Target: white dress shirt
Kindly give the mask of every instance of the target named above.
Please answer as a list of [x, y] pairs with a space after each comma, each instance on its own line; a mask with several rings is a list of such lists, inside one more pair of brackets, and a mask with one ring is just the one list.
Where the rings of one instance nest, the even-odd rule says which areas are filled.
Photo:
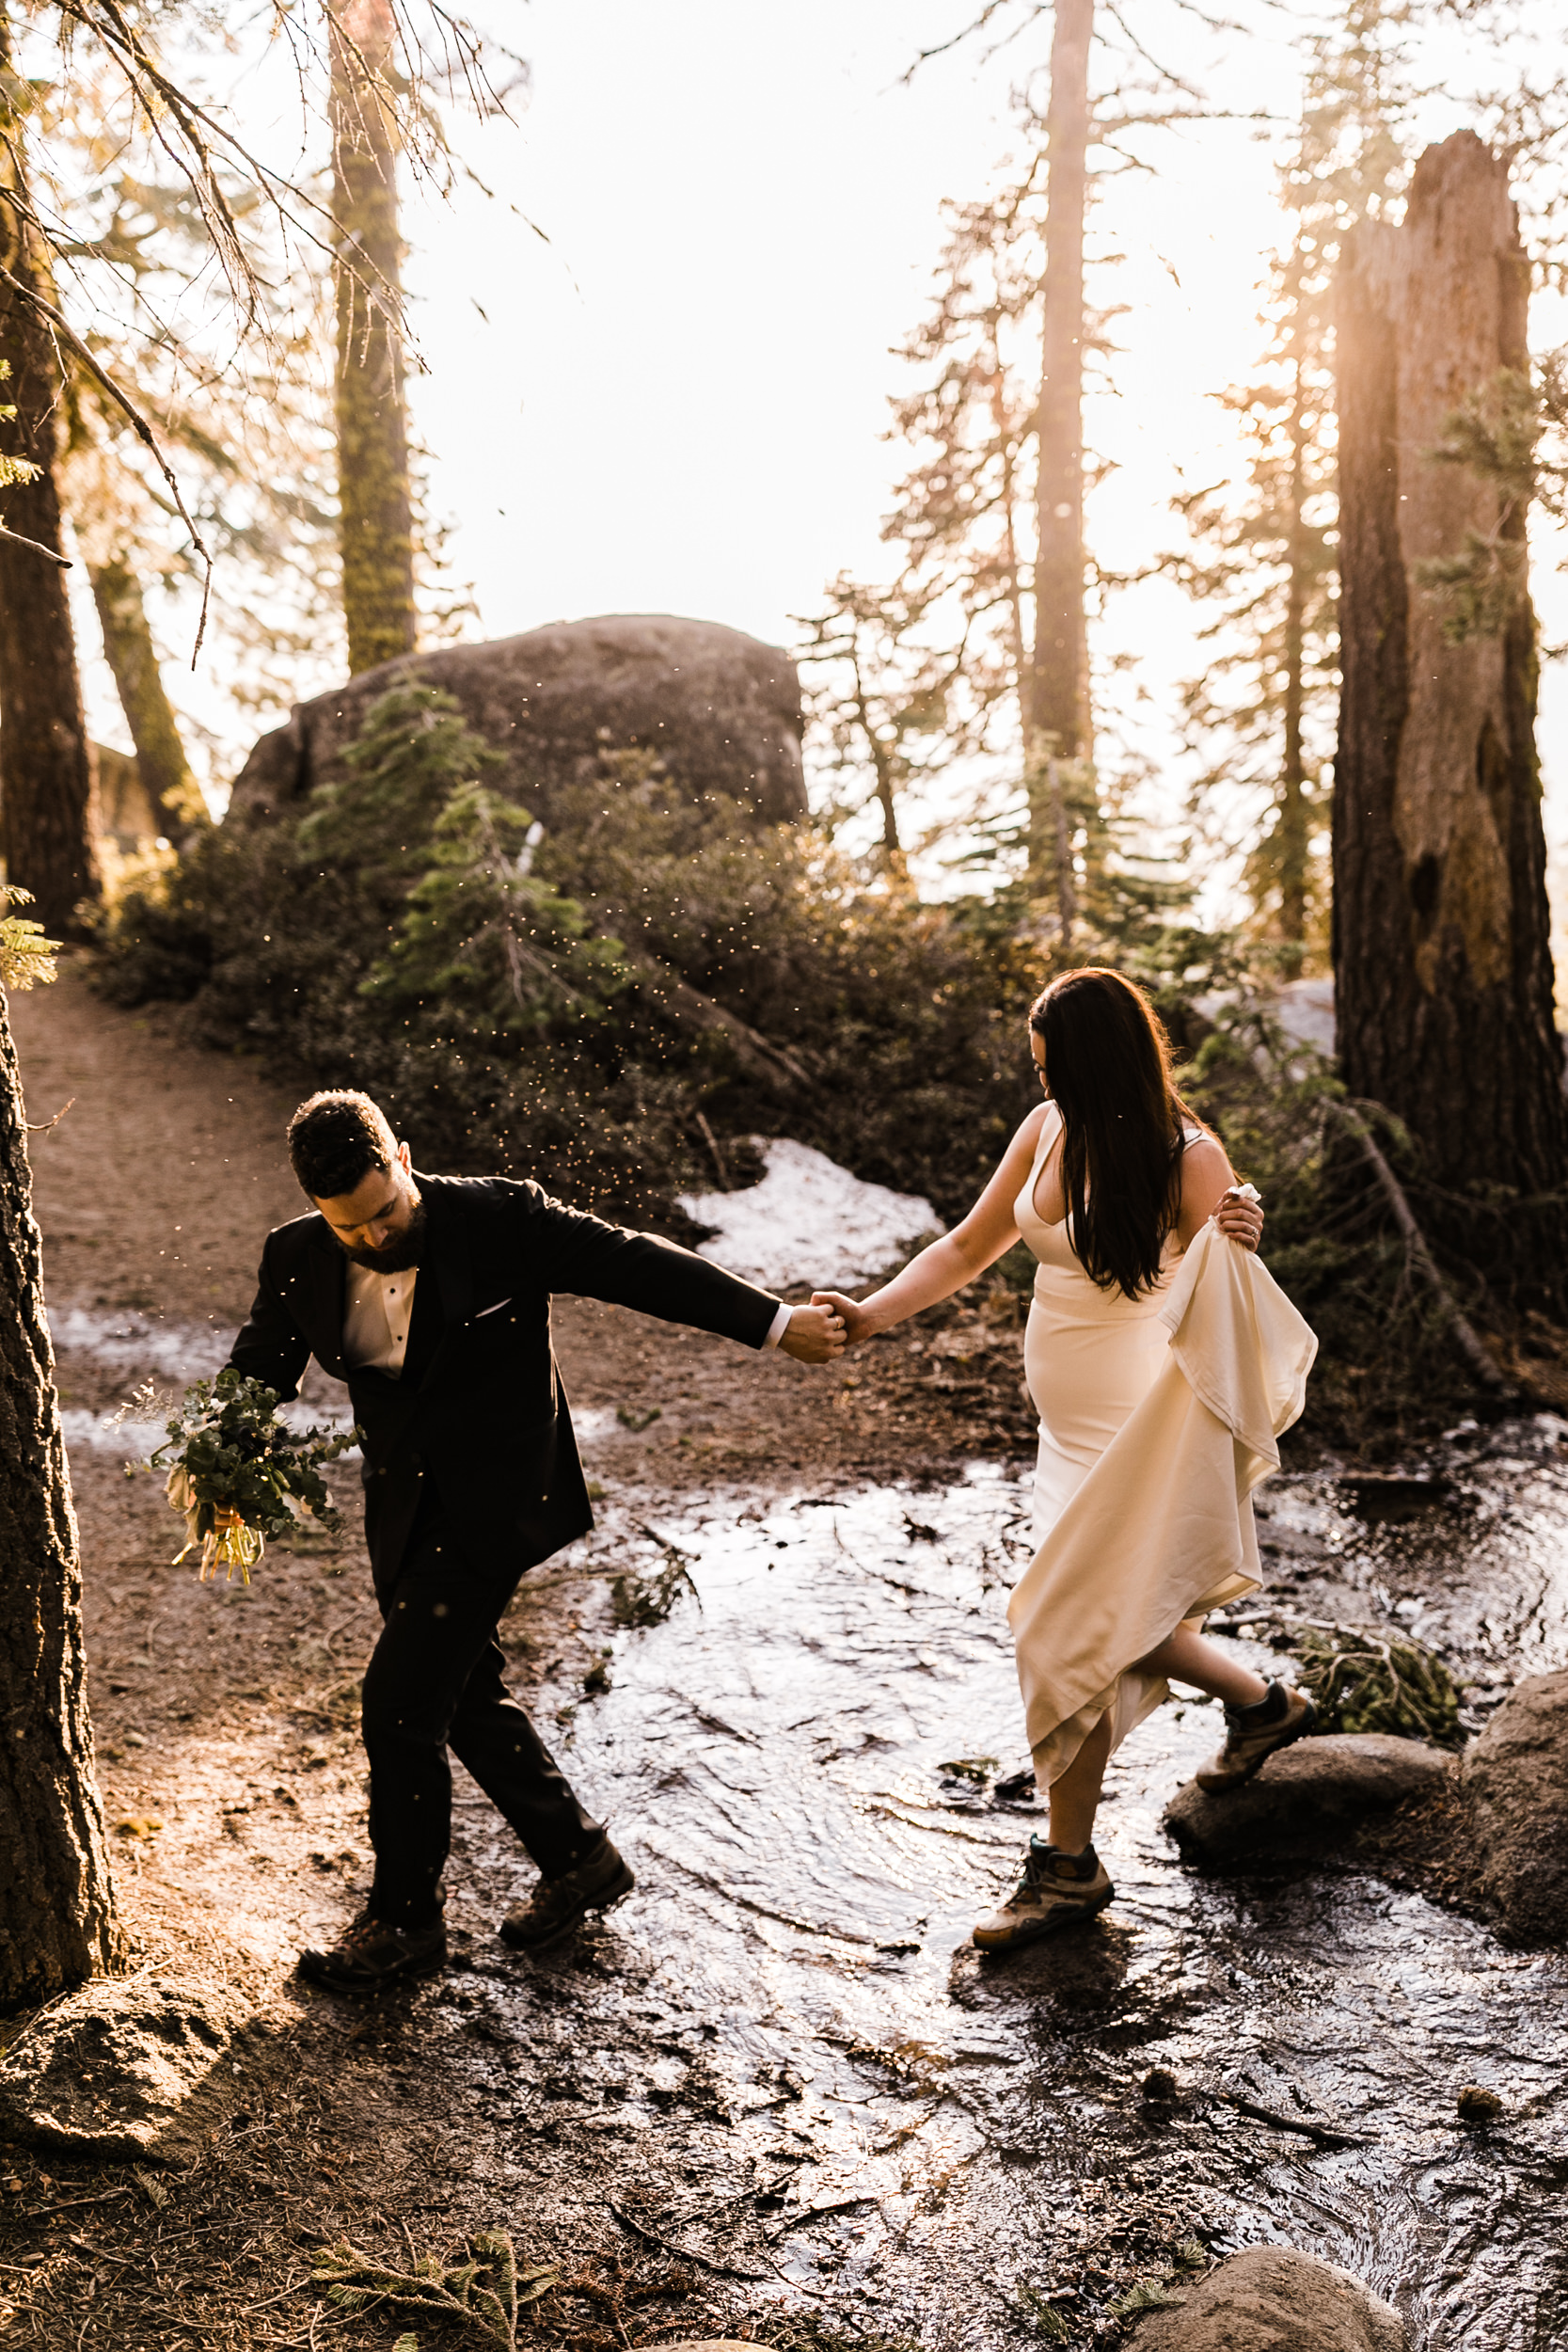
[[400, 1378], [404, 1361], [418, 1267], [385, 1274], [351, 1262], [347, 1268], [342, 1357], [352, 1368], [373, 1368]]
[[[343, 1360], [353, 1368], [372, 1368], [400, 1378], [404, 1367], [418, 1267], [385, 1274], [351, 1262], [347, 1267], [343, 1341]], [[788, 1327], [794, 1310], [781, 1302], [763, 1342], [764, 1349], [777, 1349]]]

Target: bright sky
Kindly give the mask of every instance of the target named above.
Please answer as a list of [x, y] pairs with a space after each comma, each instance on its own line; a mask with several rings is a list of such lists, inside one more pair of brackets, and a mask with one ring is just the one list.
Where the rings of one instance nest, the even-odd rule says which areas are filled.
[[[530, 58], [533, 84], [517, 126], [453, 123], [458, 145], [496, 199], [463, 189], [449, 206], [416, 196], [405, 207], [409, 278], [425, 373], [411, 389], [415, 425], [433, 456], [434, 508], [452, 522], [452, 568], [476, 585], [485, 636], [605, 611], [668, 611], [721, 620], [781, 644], [843, 565], [875, 575], [885, 563], [877, 530], [898, 457], [880, 437], [902, 371], [889, 352], [921, 315], [941, 237], [941, 200], [982, 194], [998, 162], [1020, 148], [1011, 93], [1047, 49], [1049, 15], [990, 61], [970, 45], [901, 79], [920, 46], [951, 35], [974, 10], [965, 0], [799, 0], [787, 11], [702, 0], [535, 0], [502, 27]], [[1096, 278], [1090, 298], [1130, 306], [1116, 325], [1115, 390], [1090, 402], [1089, 440], [1117, 469], [1089, 501], [1090, 540], [1110, 567], [1131, 570], [1177, 538], [1170, 496], [1229, 469], [1235, 447], [1212, 396], [1255, 361], [1257, 288], [1279, 229], [1270, 150], [1249, 127], [1205, 124], [1162, 142], [1160, 177], [1124, 179], [1101, 201], [1094, 241], [1126, 258]], [[1155, 582], [1117, 598], [1098, 650], [1134, 654], [1138, 671], [1111, 690], [1147, 748], [1169, 765], [1174, 681], [1194, 667], [1199, 614], [1175, 590]], [[1292, 111], [1297, 79], [1277, 10], [1256, 8], [1259, 37], [1212, 43], [1173, 0], [1144, 0], [1132, 16], [1148, 45], [1239, 107]], [[1544, 735], [1549, 771], [1568, 802], [1568, 693], [1551, 674]], [[1537, 570], [1548, 640], [1568, 638], [1568, 600], [1557, 577]], [[97, 726], [121, 741], [101, 669], [92, 680]], [[1438, 99], [1424, 127], [1441, 137], [1464, 117]]]

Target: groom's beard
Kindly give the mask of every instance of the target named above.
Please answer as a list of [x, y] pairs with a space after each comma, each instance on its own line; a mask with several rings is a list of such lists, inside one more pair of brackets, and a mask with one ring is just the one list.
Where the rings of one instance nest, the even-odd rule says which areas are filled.
[[382, 1273], [403, 1272], [413, 1268], [420, 1263], [427, 1230], [427, 1210], [421, 1198], [416, 1203], [409, 1224], [379, 1249], [340, 1244], [348, 1259], [356, 1265]]

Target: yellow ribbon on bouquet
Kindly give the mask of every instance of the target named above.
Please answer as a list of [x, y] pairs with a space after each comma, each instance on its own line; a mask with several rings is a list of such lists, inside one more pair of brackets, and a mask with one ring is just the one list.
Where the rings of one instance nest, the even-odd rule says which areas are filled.
[[171, 1507], [184, 1515], [188, 1540], [171, 1565], [182, 1565], [199, 1543], [198, 1581], [214, 1580], [220, 1565], [226, 1569], [226, 1581], [231, 1581], [236, 1566], [245, 1584], [250, 1583], [250, 1568], [259, 1562], [265, 1548], [265, 1537], [233, 1511], [216, 1513], [214, 1527], [203, 1536], [198, 1530], [199, 1507], [194, 1496], [186, 1470], [178, 1465], [169, 1470], [165, 1492]]

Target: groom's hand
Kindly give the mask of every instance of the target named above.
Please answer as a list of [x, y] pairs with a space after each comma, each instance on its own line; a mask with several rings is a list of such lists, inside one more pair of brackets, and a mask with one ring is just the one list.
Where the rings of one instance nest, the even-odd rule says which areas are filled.
[[827, 1363], [841, 1355], [846, 1343], [845, 1324], [834, 1307], [814, 1296], [811, 1306], [793, 1308], [788, 1325], [778, 1343], [780, 1350], [797, 1360], [814, 1364]]
[[845, 1331], [845, 1344], [851, 1348], [872, 1336], [869, 1319], [857, 1302], [841, 1294], [814, 1290], [811, 1307], [830, 1311], [839, 1316]]

